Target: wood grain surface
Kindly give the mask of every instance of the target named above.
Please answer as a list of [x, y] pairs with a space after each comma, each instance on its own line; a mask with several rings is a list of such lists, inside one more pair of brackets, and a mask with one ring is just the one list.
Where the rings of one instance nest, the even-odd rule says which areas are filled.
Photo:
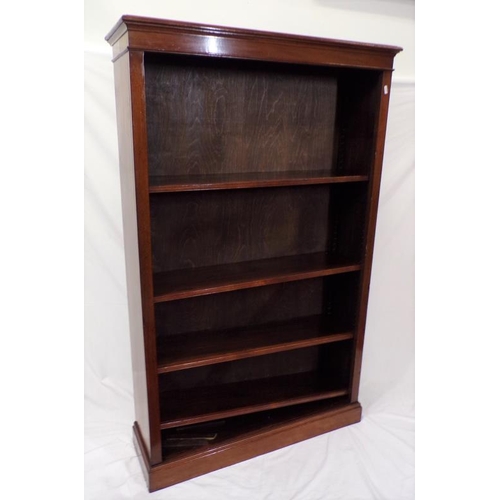
[[220, 386], [211, 386], [204, 388], [195, 388], [191, 390], [173, 391], [164, 394], [162, 400], [166, 403], [162, 409], [162, 429], [203, 422], [297, 404], [343, 396], [349, 392], [347, 387], [326, 389], [318, 385], [316, 373], [307, 373], [233, 383]]
[[242, 328], [212, 331], [193, 332], [185, 335], [167, 336], [160, 336], [158, 340], [158, 372], [163, 373], [257, 356], [350, 339], [354, 334], [338, 324], [329, 325], [323, 316], [318, 315], [256, 326], [248, 326]]
[[113, 47], [113, 54], [115, 60], [130, 50], [201, 55], [206, 57], [223, 58], [234, 58], [343, 67], [359, 67], [392, 70], [394, 56], [403, 49], [393, 46], [329, 39], [296, 35], [182, 22], [178, 21], [126, 15], [119, 20], [106, 38]]
[[148, 145], [150, 174], [154, 176], [162, 175], [223, 174], [227, 173], [331, 170], [333, 165], [334, 130], [337, 90], [337, 79], [326, 70], [307, 67], [279, 66], [262, 63], [196, 58], [175, 58], [151, 54], [146, 60], [146, 95], [148, 122]]
[[241, 189], [264, 187], [293, 186], [358, 182], [364, 182], [368, 180], [368, 176], [364, 175], [334, 176], [330, 170], [300, 171], [266, 172], [235, 173], [223, 174], [206, 174], [150, 176], [150, 193], [161, 193], [191, 191]]
[[170, 195], [151, 197], [151, 223], [153, 267], [155, 273], [180, 269], [201, 267], [321, 252], [326, 252], [329, 232], [330, 204], [330, 186], [313, 186], [191, 193], [177, 193]]
[[302, 255], [259, 260], [237, 263], [178, 270], [156, 274], [154, 278], [155, 302], [159, 302], [183, 299], [216, 293], [226, 292], [269, 285], [357, 271], [361, 269], [360, 264], [352, 259], [332, 257], [323, 253], [316, 253]]
[[[256, 326], [276, 322], [291, 321], [301, 317], [321, 315], [323, 311], [323, 299], [325, 295], [325, 278], [317, 278], [248, 289], [239, 290], [228, 293], [206, 295], [184, 300], [163, 302], [156, 304], [156, 318], [158, 337], [205, 331], [213, 331], [242, 328], [246, 326]], [[327, 279], [334, 280], [344, 275], [337, 275]], [[355, 278], [359, 278], [359, 273], [350, 273]]]

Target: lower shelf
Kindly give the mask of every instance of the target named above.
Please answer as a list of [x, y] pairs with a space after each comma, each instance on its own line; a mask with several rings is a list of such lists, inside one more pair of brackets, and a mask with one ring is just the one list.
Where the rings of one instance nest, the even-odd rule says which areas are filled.
[[163, 392], [160, 399], [162, 403], [161, 412], [161, 429], [165, 429], [204, 422], [298, 404], [343, 396], [349, 392], [347, 387], [322, 387], [318, 382], [318, 373], [311, 372], [254, 380], [248, 380], [227, 384]]
[[263, 454], [298, 442], [360, 421], [361, 417], [361, 406], [357, 403], [350, 403], [344, 398], [340, 402], [325, 401], [268, 412], [269, 418], [265, 414], [252, 416], [253, 422], [242, 422], [243, 417], [238, 417], [221, 432], [223, 425], [219, 425], [219, 437], [210, 444], [183, 451], [167, 454], [163, 462], [154, 466], [150, 466], [138, 425], [134, 423], [134, 441], [151, 492]]
[[368, 181], [368, 176], [364, 175], [336, 176], [329, 170], [260, 172], [249, 172], [217, 174], [150, 176], [149, 193], [156, 193], [190, 191], [237, 189], [284, 186], [292, 186], [360, 182]]

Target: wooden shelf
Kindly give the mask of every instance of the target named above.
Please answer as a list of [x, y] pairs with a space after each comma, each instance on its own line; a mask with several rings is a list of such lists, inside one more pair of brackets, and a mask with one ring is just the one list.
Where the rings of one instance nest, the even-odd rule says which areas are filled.
[[162, 431], [162, 445], [166, 461], [175, 461], [198, 453], [208, 454], [217, 453], [220, 449], [251, 435], [265, 431], [272, 431], [273, 428], [294, 422], [300, 421], [304, 418], [312, 418], [320, 416], [326, 411], [337, 411], [346, 407], [349, 403], [347, 397], [340, 397], [332, 400], [322, 400], [249, 414], [172, 429], [166, 429]]
[[155, 303], [206, 295], [268, 285], [332, 275], [360, 270], [360, 263], [344, 258], [333, 258], [323, 253], [310, 254], [267, 259], [230, 264], [184, 269], [155, 274], [153, 278]]
[[156, 193], [234, 189], [273, 187], [339, 183], [358, 182], [364, 182], [368, 180], [368, 176], [364, 175], [334, 176], [329, 170], [320, 170], [316, 171], [293, 171], [219, 174], [197, 175], [153, 176], [150, 179], [149, 193]]
[[161, 418], [161, 429], [165, 429], [236, 416], [303, 403], [322, 400], [347, 395], [349, 391], [347, 387], [335, 388], [321, 388], [318, 379], [318, 373], [302, 373], [298, 374], [254, 380], [250, 380], [234, 383], [180, 390], [166, 391], [160, 394]]
[[353, 339], [353, 332], [347, 329], [326, 327], [324, 318], [318, 315], [264, 325], [218, 331], [206, 331], [170, 336], [159, 337], [157, 345], [158, 355], [158, 373], [165, 373], [219, 363], [312, 346]]

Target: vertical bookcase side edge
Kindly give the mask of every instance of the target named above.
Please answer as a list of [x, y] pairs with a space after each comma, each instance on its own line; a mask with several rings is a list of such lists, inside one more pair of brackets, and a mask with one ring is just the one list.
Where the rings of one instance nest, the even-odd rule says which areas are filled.
[[366, 324], [374, 245], [382, 169], [390, 92], [391, 87], [392, 69], [381, 72], [380, 82], [378, 86], [379, 100], [376, 122], [375, 142], [373, 154], [371, 175], [369, 189], [369, 195], [367, 211], [364, 243], [365, 247], [362, 268], [361, 284], [358, 303], [358, 311], [354, 342], [354, 357], [351, 370], [351, 403], [358, 400], [361, 371], [362, 357]]
[[156, 348], [154, 324], [154, 307], [152, 297], [152, 283], [151, 256], [149, 236], [149, 197], [147, 151], [145, 129], [145, 108], [143, 52], [128, 51], [114, 61], [116, 102], [117, 111], [124, 240], [127, 282], [127, 293], [129, 313], [135, 411], [137, 424], [142, 434], [149, 461], [151, 465], [161, 462], [161, 440], [156, 359]]

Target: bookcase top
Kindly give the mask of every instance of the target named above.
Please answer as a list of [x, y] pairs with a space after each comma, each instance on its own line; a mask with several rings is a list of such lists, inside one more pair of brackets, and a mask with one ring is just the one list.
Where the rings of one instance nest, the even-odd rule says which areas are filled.
[[115, 60], [129, 50], [133, 50], [258, 60], [303, 64], [355, 67], [388, 70], [393, 69], [393, 58], [403, 48], [395, 46], [347, 41], [298, 35], [185, 22], [129, 15], [123, 15], [105, 38], [113, 47]]

